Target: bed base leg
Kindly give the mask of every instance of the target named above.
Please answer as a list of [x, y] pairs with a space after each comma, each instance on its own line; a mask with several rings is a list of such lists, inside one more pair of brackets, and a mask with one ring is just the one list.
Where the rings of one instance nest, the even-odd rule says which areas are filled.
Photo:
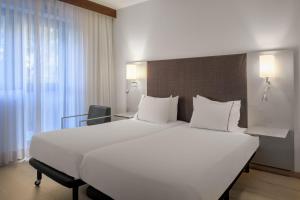
[[250, 167], [249, 163], [248, 163], [245, 168], [245, 172], [248, 173], [250, 172]]
[[223, 199], [221, 200], [229, 200], [229, 191], [226, 191], [224, 194]]
[[73, 187], [72, 190], [73, 200], [78, 200], [78, 187]]
[[35, 182], [35, 186], [38, 187], [40, 186], [42, 178], [42, 173], [41, 172], [37, 170], [37, 180]]

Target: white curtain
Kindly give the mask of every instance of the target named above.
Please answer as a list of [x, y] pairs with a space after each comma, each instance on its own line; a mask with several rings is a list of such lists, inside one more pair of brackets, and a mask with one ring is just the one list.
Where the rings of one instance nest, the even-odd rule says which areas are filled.
[[[24, 158], [29, 147], [32, 136], [37, 133], [59, 129], [61, 117], [76, 114], [86, 113], [88, 105], [95, 104], [113, 106], [113, 74], [112, 51], [112, 18], [55, 0], [0, 0], [0, 166]], [[76, 126], [76, 121], [68, 120], [67, 126]]]

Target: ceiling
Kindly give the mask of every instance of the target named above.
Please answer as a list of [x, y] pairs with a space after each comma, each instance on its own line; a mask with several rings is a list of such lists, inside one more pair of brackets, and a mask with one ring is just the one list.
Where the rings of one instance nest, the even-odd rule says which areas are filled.
[[95, 2], [108, 7], [115, 9], [119, 9], [123, 8], [136, 4], [146, 1], [148, 0], [89, 0]]

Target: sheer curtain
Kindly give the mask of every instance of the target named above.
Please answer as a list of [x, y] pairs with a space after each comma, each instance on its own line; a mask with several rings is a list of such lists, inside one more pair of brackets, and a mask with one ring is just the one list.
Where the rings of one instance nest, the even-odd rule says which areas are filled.
[[[112, 18], [55, 0], [0, 0], [0, 165], [9, 163], [25, 157], [33, 134], [54, 130], [60, 128], [60, 120], [62, 116], [85, 113], [89, 104], [113, 105], [113, 74], [112, 51]], [[69, 121], [67, 125], [72, 126], [76, 125], [75, 121]]]

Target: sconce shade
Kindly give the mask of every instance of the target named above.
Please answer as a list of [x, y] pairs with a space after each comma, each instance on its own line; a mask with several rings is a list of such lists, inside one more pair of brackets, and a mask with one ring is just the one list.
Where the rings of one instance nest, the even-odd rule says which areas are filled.
[[274, 77], [275, 71], [275, 59], [274, 55], [261, 55], [260, 58], [260, 77], [263, 78], [269, 78]]
[[137, 66], [133, 64], [127, 64], [126, 69], [126, 79], [129, 80], [136, 80], [137, 78]]

